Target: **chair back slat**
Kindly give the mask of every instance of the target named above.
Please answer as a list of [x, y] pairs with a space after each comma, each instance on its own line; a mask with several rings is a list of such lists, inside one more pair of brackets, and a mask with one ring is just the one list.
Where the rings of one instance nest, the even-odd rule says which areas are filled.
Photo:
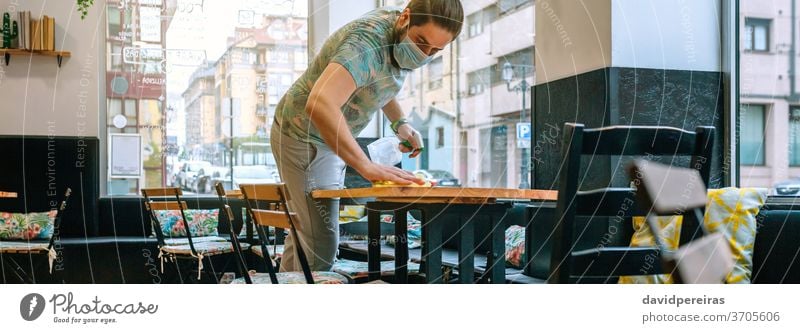
[[152, 211], [170, 210], [187, 210], [189, 205], [184, 201], [155, 201], [147, 203]]
[[649, 154], [658, 156], [669, 155], [682, 155], [687, 156], [695, 154], [696, 133], [672, 127], [644, 126], [611, 126], [584, 130], [582, 154], [609, 155], [627, 156], [634, 155], [640, 156]]
[[281, 202], [283, 197], [288, 200], [285, 196], [286, 191], [283, 190], [284, 184], [281, 183], [277, 184], [244, 184], [240, 185], [240, 189], [243, 195], [249, 200], [275, 202]]
[[17, 192], [1, 191], [0, 192], [0, 198], [18, 198], [18, 194]]
[[634, 216], [644, 216], [647, 212], [640, 209], [635, 200], [635, 192], [629, 188], [609, 188], [587, 191], [578, 191], [575, 196], [575, 214], [579, 216], [612, 216], [620, 218], [626, 218]]
[[[287, 217], [286, 212], [281, 211], [253, 209], [253, 216], [256, 224], [263, 226], [284, 229], [292, 229], [292, 225]], [[296, 213], [290, 213], [292, 218], [297, 218]]]
[[170, 197], [179, 196], [183, 195], [181, 188], [171, 187], [169, 188], [150, 188], [142, 189], [141, 191], [144, 196], [151, 197]]
[[227, 198], [232, 199], [241, 199], [243, 198], [243, 194], [241, 190], [229, 190], [224, 192], [224, 196]]

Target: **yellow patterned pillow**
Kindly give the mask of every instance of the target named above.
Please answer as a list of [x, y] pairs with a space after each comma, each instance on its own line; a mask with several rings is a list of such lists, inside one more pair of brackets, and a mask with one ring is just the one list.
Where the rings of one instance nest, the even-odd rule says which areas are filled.
[[[767, 189], [750, 189], [726, 188], [709, 190], [704, 223], [709, 232], [721, 232], [730, 242], [732, 252], [736, 261], [733, 270], [726, 279], [727, 283], [749, 283], [752, 271], [752, 254], [756, 231], [756, 217], [767, 196]], [[672, 250], [677, 249], [682, 221], [682, 217], [678, 216], [671, 217], [659, 217], [658, 222], [662, 229], [661, 236], [664, 240], [665, 245]], [[631, 247], [654, 245], [652, 235], [644, 223], [644, 218], [636, 217], [633, 222], [635, 232], [631, 241]], [[672, 283], [670, 275], [659, 275], [657, 276], [628, 276], [620, 278], [619, 283]]]

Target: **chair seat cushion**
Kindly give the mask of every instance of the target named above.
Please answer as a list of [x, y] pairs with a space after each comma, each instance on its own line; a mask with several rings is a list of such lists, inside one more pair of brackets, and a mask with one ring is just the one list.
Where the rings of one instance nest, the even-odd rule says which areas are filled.
[[[348, 282], [347, 278], [340, 274], [334, 272], [320, 271], [311, 272], [316, 285], [317, 284], [347, 284]], [[279, 284], [305, 284], [306, 282], [303, 272], [282, 272], [277, 274]], [[254, 284], [271, 284], [271, 280], [268, 273], [257, 273], [250, 276]], [[232, 284], [245, 284], [244, 278], [238, 278], [233, 280]]]
[[[367, 262], [343, 259], [338, 259], [334, 264], [332, 270], [337, 273], [347, 276], [353, 279], [368, 277], [369, 271]], [[395, 261], [382, 261], [380, 264], [381, 275], [390, 275], [394, 274], [395, 268]], [[420, 266], [418, 263], [408, 262], [407, 269], [409, 274], [418, 274]]]
[[[192, 237], [193, 243], [216, 242], [228, 242], [225, 238], [217, 236], [205, 236], [203, 237]], [[178, 245], [188, 245], [188, 238], [164, 238], [165, 245], [171, 245], [169, 246]]]
[[40, 242], [34, 242], [4, 241], [0, 241], [0, 253], [39, 253], [48, 251], [48, 243]]
[[[206, 242], [202, 243], [198, 243], [194, 244], [195, 250], [204, 256], [209, 256], [230, 253], [234, 252], [232, 243], [228, 242]], [[184, 245], [171, 245], [162, 247], [161, 250], [166, 253], [177, 255], [192, 255], [190, 246], [188, 244]], [[242, 242], [241, 247], [249, 247], [249, 244], [243, 243]]]
[[[276, 245], [278, 246], [269, 245], [268, 248], [269, 253], [270, 252], [271, 256], [273, 259], [280, 258], [282, 257], [284, 250], [284, 245]], [[259, 245], [254, 245], [251, 247], [251, 251], [258, 256], [263, 258], [264, 257], [262, 249], [263, 248]]]

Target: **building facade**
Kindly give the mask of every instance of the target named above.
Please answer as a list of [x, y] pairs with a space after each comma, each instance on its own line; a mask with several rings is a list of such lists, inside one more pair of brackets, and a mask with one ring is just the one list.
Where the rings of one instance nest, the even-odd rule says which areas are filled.
[[741, 106], [739, 111], [740, 123], [739, 135], [741, 186], [772, 188], [776, 183], [792, 178], [800, 177], [800, 95], [798, 91], [797, 69], [798, 59], [797, 14], [797, 0], [777, 0], [773, 1], [741, 0], [740, 5], [740, 36]]

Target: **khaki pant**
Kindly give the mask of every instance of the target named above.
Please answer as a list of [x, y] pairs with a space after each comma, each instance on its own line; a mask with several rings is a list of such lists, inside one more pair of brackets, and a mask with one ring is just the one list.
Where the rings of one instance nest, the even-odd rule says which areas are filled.
[[[310, 195], [311, 191], [319, 189], [342, 189], [344, 184], [345, 163], [326, 145], [301, 142], [283, 134], [278, 126], [274, 125], [271, 132], [271, 144], [282, 182], [286, 184], [289, 194], [289, 209], [297, 214], [296, 225], [301, 244], [312, 271], [330, 271], [337, 253], [339, 230], [339, 200], [313, 200]], [[296, 251], [296, 241], [291, 234], [285, 239], [285, 248], [281, 263], [281, 271], [301, 271], [301, 267]]]

